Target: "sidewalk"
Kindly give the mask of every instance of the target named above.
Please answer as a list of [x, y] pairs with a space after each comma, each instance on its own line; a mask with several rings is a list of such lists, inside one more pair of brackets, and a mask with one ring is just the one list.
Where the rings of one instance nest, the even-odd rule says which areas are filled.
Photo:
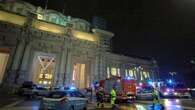
[[15, 102], [17, 102], [21, 100], [23, 100], [23, 98], [13, 94], [9, 93], [8, 92], [3, 90], [0, 88], [0, 108], [4, 107]]

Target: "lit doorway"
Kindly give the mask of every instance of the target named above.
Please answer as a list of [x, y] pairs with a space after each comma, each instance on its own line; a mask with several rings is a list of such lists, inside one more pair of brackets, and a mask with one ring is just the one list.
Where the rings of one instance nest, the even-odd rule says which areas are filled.
[[0, 85], [2, 82], [3, 78], [6, 68], [8, 61], [9, 57], [9, 53], [0, 53]]
[[76, 87], [80, 89], [85, 88], [87, 87], [87, 83], [86, 68], [86, 64], [76, 63], [75, 65], [74, 63], [73, 70], [73, 75], [72, 79]]
[[42, 85], [47, 87], [51, 87], [53, 83], [53, 81], [54, 77], [53, 79], [55, 68], [55, 62], [56, 62], [54, 57], [44, 56], [37, 56], [34, 66], [35, 66], [34, 73], [33, 82], [38, 83], [36, 84]]

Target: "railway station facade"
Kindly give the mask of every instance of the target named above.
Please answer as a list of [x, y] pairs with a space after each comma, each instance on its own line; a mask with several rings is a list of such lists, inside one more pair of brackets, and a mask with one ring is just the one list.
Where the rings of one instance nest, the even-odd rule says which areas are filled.
[[54, 10], [47, 9], [47, 10], [22, 1], [18, 1], [11, 3], [0, 3], [0, 83], [7, 86], [18, 85], [22, 84], [25, 81], [32, 81], [37, 84], [48, 86], [53, 86], [74, 84], [79, 88], [85, 88], [90, 86], [90, 84], [96, 81], [114, 76], [118, 76], [125, 77], [129, 76], [133, 77], [139, 82], [158, 77], [158, 65], [152, 60], [147, 60], [113, 53], [110, 46], [110, 40], [114, 37], [114, 33], [108, 31], [97, 27], [83, 19], [66, 16], [61, 13]]

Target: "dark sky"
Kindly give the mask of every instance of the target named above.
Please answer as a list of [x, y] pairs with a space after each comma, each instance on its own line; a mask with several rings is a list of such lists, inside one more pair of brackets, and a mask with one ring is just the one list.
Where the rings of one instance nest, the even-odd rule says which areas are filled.
[[[162, 75], [168, 74], [169, 71], [176, 71], [180, 76], [184, 76], [191, 71], [191, 65], [187, 62], [191, 59], [195, 58], [195, 7], [195, 0], [49, 0], [48, 7], [62, 12], [63, 8], [65, 9], [65, 15], [70, 15], [74, 17], [79, 17], [91, 21], [92, 16], [98, 16], [102, 17], [107, 20], [109, 30], [115, 33], [115, 37], [113, 39], [113, 47], [114, 51], [118, 53], [122, 53], [128, 55], [134, 55], [144, 57], [154, 57], [158, 61]], [[25, 0], [30, 1], [37, 5], [44, 6], [44, 0]]]

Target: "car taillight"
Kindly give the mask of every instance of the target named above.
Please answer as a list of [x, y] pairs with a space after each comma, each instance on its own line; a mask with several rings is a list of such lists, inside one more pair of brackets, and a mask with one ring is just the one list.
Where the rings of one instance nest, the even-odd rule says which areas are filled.
[[66, 97], [61, 100], [60, 101], [61, 104], [66, 103], [68, 100]]

